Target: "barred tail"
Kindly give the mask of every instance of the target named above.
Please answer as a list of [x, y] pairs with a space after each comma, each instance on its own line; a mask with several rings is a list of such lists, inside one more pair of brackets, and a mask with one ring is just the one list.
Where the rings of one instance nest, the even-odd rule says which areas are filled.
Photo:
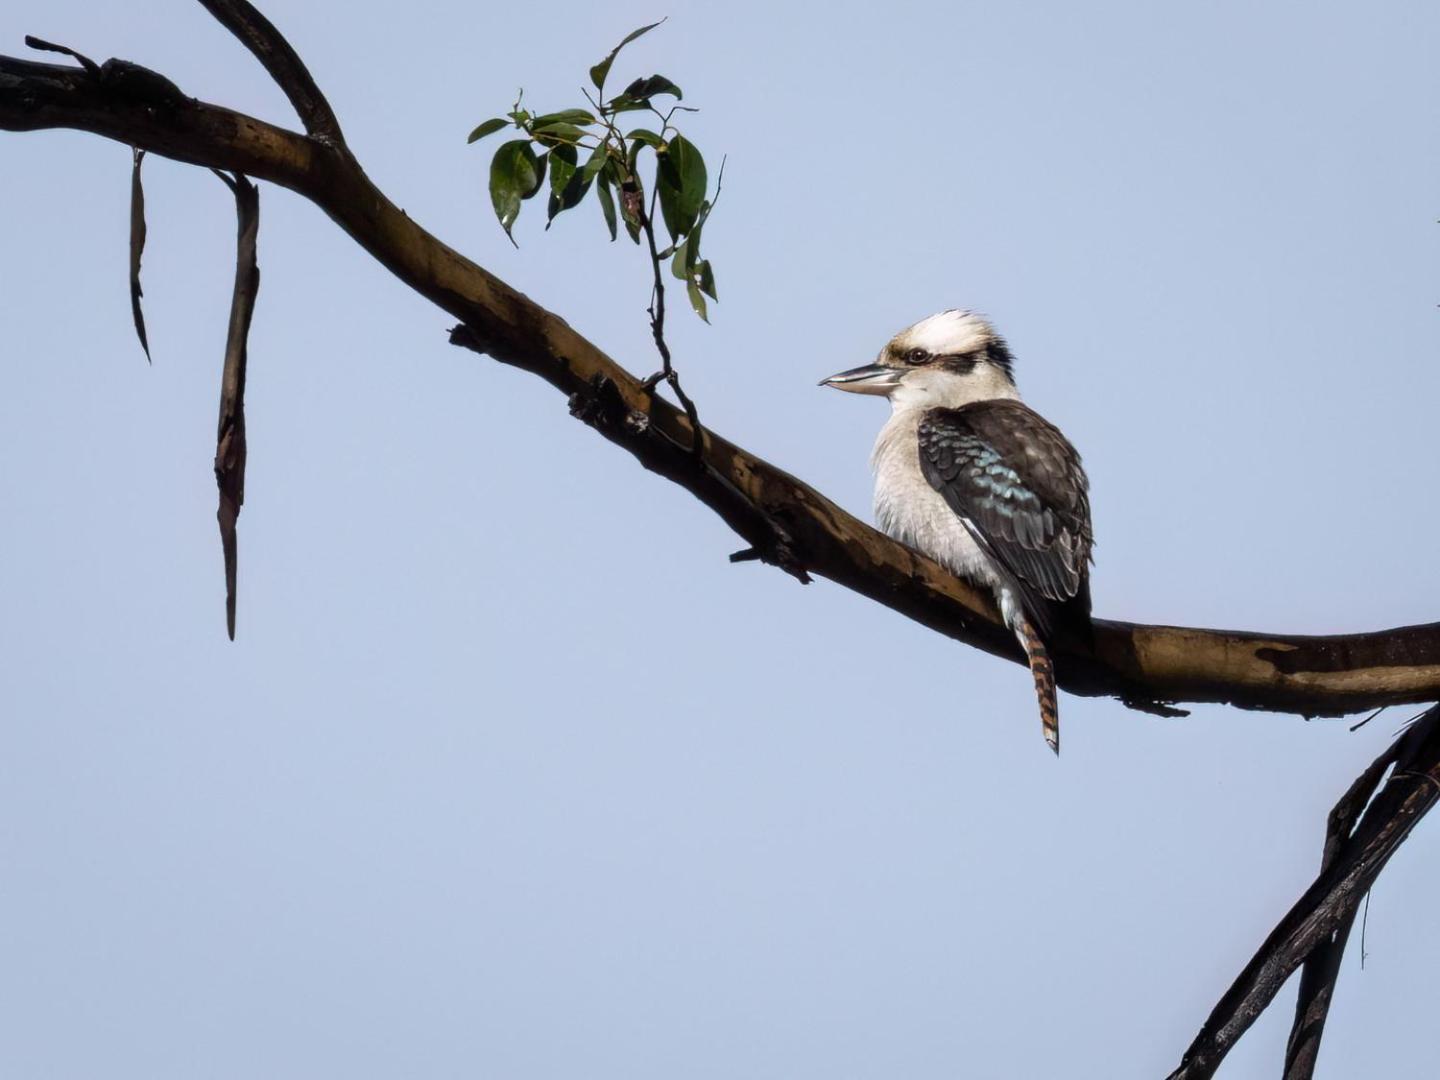
[[1032, 623], [1021, 615], [1014, 624], [1017, 637], [1025, 652], [1032, 675], [1038, 702], [1044, 739], [1058, 757], [1059, 751], [1059, 727], [1057, 694], [1053, 666], [1044, 644]]

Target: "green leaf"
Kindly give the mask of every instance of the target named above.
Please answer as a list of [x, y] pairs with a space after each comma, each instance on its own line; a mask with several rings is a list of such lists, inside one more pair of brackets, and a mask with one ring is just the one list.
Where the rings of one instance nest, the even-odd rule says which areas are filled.
[[576, 171], [577, 153], [573, 146], [557, 146], [549, 154], [550, 161], [549, 170], [551, 192], [556, 193], [563, 189]]
[[694, 283], [687, 283], [687, 294], [690, 300], [692, 307], [699, 316], [708, 324], [707, 306], [701, 291]]
[[708, 260], [701, 260], [694, 265], [692, 276], [698, 276], [698, 287], [713, 300], [718, 300], [712, 267]]
[[704, 160], [696, 146], [677, 133], [669, 141], [664, 151], [658, 152], [659, 166], [657, 181], [660, 205], [666, 226], [672, 238], [676, 239], [690, 232], [695, 225], [703, 203], [708, 180]]
[[582, 171], [585, 184], [591, 182], [604, 166], [608, 158], [608, 146], [604, 143], [595, 148]]
[[590, 77], [597, 90], [603, 92], [604, 83], [613, 62], [616, 57], [623, 47], [658, 26], [666, 20], [663, 19], [655, 23], [644, 26], [630, 33], [600, 62], [590, 68]]
[[[690, 289], [697, 288], [712, 299], [718, 300], [712, 266], [708, 260], [699, 259], [700, 228], [697, 224], [697, 228], [676, 247], [670, 271], [674, 277], [687, 283], [687, 293]], [[701, 312], [702, 318], [706, 317], [705, 312]]]
[[558, 214], [579, 204], [590, 187], [590, 180], [576, 167], [577, 155], [574, 147], [558, 147], [550, 152], [550, 193], [548, 207], [547, 229]]
[[[712, 204], [708, 199], [702, 202], [693, 231], [697, 233], [706, 221], [712, 209]], [[724, 163], [722, 159], [721, 175], [717, 180], [717, 185], [723, 178], [723, 173]]]
[[495, 154], [490, 167], [489, 189], [493, 207], [500, 224], [514, 245], [512, 229], [518, 215], [522, 199], [528, 198], [538, 190], [544, 167], [543, 162], [537, 158], [528, 139], [517, 139], [502, 144]]
[[558, 112], [540, 115], [534, 118], [534, 125], [538, 127], [555, 123], [566, 123], [582, 125], [589, 125], [596, 122], [596, 118], [588, 111], [584, 109], [566, 109]]
[[532, 136], [538, 141], [547, 146], [555, 146], [567, 144], [573, 145], [578, 144], [581, 138], [587, 133], [574, 124], [563, 122], [550, 123], [542, 126], [537, 122], [531, 129]]
[[617, 218], [615, 202], [610, 187], [610, 182], [605, 173], [601, 172], [598, 177], [596, 187], [604, 218], [609, 231], [612, 242], [617, 238]]
[[677, 100], [682, 99], [683, 95], [679, 87], [666, 77], [657, 74], [644, 79], [637, 79], [628, 86], [623, 93], [625, 97], [638, 101], [645, 101], [654, 96], [661, 94], [668, 94], [674, 96]]
[[630, 140], [648, 145], [657, 150], [663, 149], [666, 144], [662, 136], [648, 129], [638, 128], [628, 133], [626, 138]]
[[467, 143], [472, 143], [508, 126], [510, 121], [503, 118], [491, 118], [478, 126], [468, 136]]
[[522, 198], [527, 200], [535, 195], [540, 189], [544, 181], [549, 154], [542, 152], [535, 160], [535, 176], [533, 186], [522, 193]]
[[645, 110], [650, 108], [648, 100], [631, 98], [628, 94], [622, 94], [617, 95], [604, 105], [603, 111], [608, 114], [616, 114], [624, 112]]

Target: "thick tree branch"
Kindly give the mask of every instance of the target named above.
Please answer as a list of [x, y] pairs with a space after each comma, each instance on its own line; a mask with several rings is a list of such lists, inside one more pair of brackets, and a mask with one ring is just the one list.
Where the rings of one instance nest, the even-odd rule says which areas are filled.
[[[426, 232], [378, 190], [351, 156], [331, 141], [303, 136], [239, 113], [174, 94], [128, 92], [81, 69], [0, 58], [0, 128], [18, 131], [63, 128], [87, 131], [184, 162], [241, 173], [288, 187], [311, 200], [402, 281], [461, 321], [453, 340], [542, 377], [568, 396], [576, 412], [652, 469], [681, 485], [717, 512], [764, 559], [794, 572], [822, 575], [948, 636], [1007, 659], [1024, 662], [987, 596], [869, 527], [799, 480], [708, 430], [700, 432], [701, 454], [689, 453], [695, 433], [684, 413], [662, 400], [566, 323]], [[1303, 637], [1142, 625], [1098, 620], [1094, 651], [1061, 641], [1054, 650], [1059, 685], [1076, 694], [1114, 696], [1141, 708], [1161, 701], [1224, 702], [1247, 708], [1335, 716], [1392, 703], [1430, 701], [1440, 696], [1440, 624], [1337, 637]], [[322, 136], [327, 108], [311, 104], [300, 111]], [[282, 85], [304, 71], [297, 61], [270, 67]], [[240, 4], [206, 3], [242, 14]]]
[[[1358, 903], [1419, 820], [1440, 800], [1440, 706], [1433, 706], [1363, 773], [1332, 812], [1326, 858], [1319, 876], [1279, 923], [1213, 1011], [1169, 1080], [1201, 1080], [1212, 1077], [1227, 1053], [1271, 1001], [1291, 975], [1308, 957], [1317, 963], [1315, 974], [1303, 982], [1296, 1023], [1287, 1052], [1287, 1077], [1308, 1076], [1316, 1054], [1335, 968]], [[1352, 835], [1338, 836], [1355, 814], [1363, 814]], [[1374, 791], [1368, 808], [1364, 801]]]

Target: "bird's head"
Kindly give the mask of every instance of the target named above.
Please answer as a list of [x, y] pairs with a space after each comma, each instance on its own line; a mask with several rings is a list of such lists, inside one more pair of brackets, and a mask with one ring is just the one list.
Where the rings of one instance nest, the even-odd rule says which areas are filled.
[[887, 396], [896, 409], [915, 407], [957, 407], [971, 402], [1018, 396], [1012, 374], [1012, 358], [1007, 344], [983, 317], [964, 310], [948, 310], [929, 317], [900, 332], [885, 345], [874, 363], [837, 373], [821, 381], [820, 385], [857, 393]]

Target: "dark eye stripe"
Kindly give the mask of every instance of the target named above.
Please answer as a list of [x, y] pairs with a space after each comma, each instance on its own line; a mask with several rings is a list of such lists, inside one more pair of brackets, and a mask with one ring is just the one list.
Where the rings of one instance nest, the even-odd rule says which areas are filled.
[[957, 374], [964, 374], [974, 370], [978, 363], [980, 358], [976, 353], [968, 354], [952, 354], [935, 358], [938, 364]]

